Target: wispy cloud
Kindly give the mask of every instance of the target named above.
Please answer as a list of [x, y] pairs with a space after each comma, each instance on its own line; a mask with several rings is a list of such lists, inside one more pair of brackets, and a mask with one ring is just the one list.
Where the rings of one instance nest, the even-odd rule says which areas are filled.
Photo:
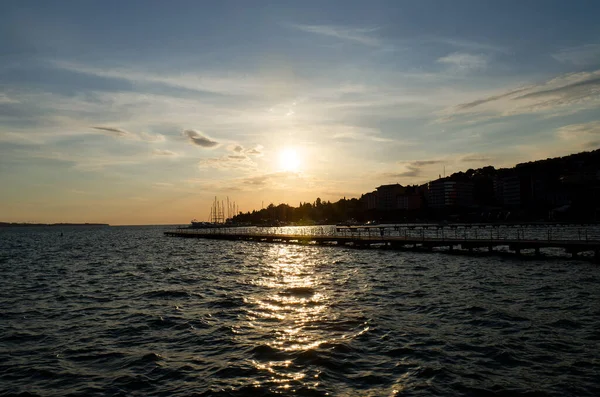
[[56, 68], [81, 74], [128, 81], [143, 85], [155, 84], [196, 91], [202, 93], [213, 93], [227, 95], [250, 95], [260, 92], [273, 85], [280, 83], [275, 76], [256, 76], [250, 77], [246, 74], [222, 73], [205, 71], [201, 73], [188, 73], [166, 74], [150, 70], [125, 68], [120, 67], [104, 68], [64, 61], [53, 61], [52, 63]]
[[550, 83], [548, 88], [543, 87], [540, 90], [524, 94], [514, 98], [515, 100], [544, 97], [550, 98], [552, 97], [557, 98], [557, 103], [560, 103], [564, 100], [570, 101], [569, 100], [585, 98], [592, 95], [596, 95], [599, 93], [600, 83], [600, 71], [593, 74], [584, 73], [580, 74], [580, 78], [576, 78], [574, 82], [566, 82], [566, 84], [553, 87]]
[[161, 182], [156, 182], [152, 184], [154, 187], [163, 188], [169, 188], [175, 186], [171, 183]]
[[253, 148], [245, 149], [245, 151], [244, 152], [249, 155], [259, 156], [262, 155], [262, 146], [258, 145], [257, 146]]
[[132, 156], [127, 158], [111, 155], [100, 154], [93, 155], [85, 154], [87, 155], [60, 151], [34, 150], [36, 151], [22, 151], [24, 157], [52, 160], [69, 164], [75, 169], [88, 172], [103, 171], [107, 168], [112, 167], [134, 165], [142, 163], [142, 156]]
[[219, 144], [218, 142], [206, 136], [205, 136], [194, 130], [183, 130], [183, 134], [188, 137], [190, 143], [205, 148], [216, 148]]
[[576, 107], [580, 110], [594, 108], [600, 106], [600, 69], [596, 71], [566, 74], [541, 83], [518, 88], [504, 93], [492, 95], [444, 109], [440, 114], [440, 121], [448, 121], [462, 115], [482, 114], [493, 117], [508, 116], [532, 113], [541, 113], [549, 111], [555, 112], [560, 108]]
[[302, 31], [319, 35], [338, 38], [344, 40], [351, 41], [369, 46], [381, 46], [381, 40], [371, 34], [379, 29], [375, 28], [352, 28], [330, 25], [318, 25], [296, 24], [291, 24], [288, 26]]
[[134, 133], [121, 128], [116, 127], [104, 126], [92, 126], [91, 128], [109, 136], [119, 137], [123, 137], [135, 140], [140, 140], [148, 142], [165, 142], [165, 137], [161, 134], [151, 134], [143, 132], [139, 134]]
[[594, 43], [572, 47], [564, 48], [553, 54], [552, 55], [553, 58], [562, 63], [570, 64], [578, 66], [585, 66], [589, 65], [600, 64], [600, 44]]
[[101, 132], [106, 135], [120, 137], [128, 136], [132, 134], [127, 131], [119, 128], [113, 127], [94, 126], [90, 128], [92, 128]]
[[[429, 112], [438, 98], [416, 90], [407, 90], [404, 84], [390, 84], [370, 86], [361, 83], [332, 81], [330, 85], [310, 78], [300, 80], [295, 77], [259, 74], [251, 74], [240, 76], [235, 74], [218, 76], [207, 72], [170, 75], [162, 75], [138, 69], [100, 68], [93, 66], [60, 63], [66, 70], [114, 79], [126, 79], [149, 91], [143, 93], [123, 91], [117, 92], [94, 92], [91, 97], [77, 98], [86, 106], [83, 110], [99, 118], [98, 124], [106, 125], [106, 108], [111, 110], [110, 118], [116, 120], [124, 113], [128, 118], [135, 111], [134, 121], [145, 126], [168, 123], [194, 125], [200, 116], [204, 127], [213, 130], [227, 126], [228, 130], [244, 126], [247, 134], [252, 134], [251, 130], [264, 130], [265, 123], [301, 121], [306, 125], [320, 121], [360, 116], [365, 113], [370, 116], [393, 117], [413, 117], [416, 111]], [[180, 96], [175, 90], [167, 91], [143, 85], [147, 82], [156, 82], [176, 87], [236, 96], [233, 102], [229, 98], [221, 97], [216, 101], [211, 97], [197, 97], [188, 93]], [[70, 109], [75, 101], [55, 97], [43, 99], [45, 105], [53, 110], [57, 107], [56, 98], [64, 101], [57, 110]], [[273, 113], [265, 109], [274, 109]]]
[[88, 191], [85, 191], [77, 189], [70, 189], [70, 192], [75, 194], [82, 195], [91, 195], [92, 193]]
[[564, 141], [568, 142], [570, 144], [574, 144], [581, 148], [587, 149], [597, 147], [600, 143], [600, 121], [594, 121], [586, 123], [574, 124], [561, 127], [556, 130], [557, 136]]
[[279, 184], [283, 181], [288, 180], [293, 180], [302, 179], [302, 174], [300, 173], [288, 171], [277, 172], [264, 174], [245, 178], [238, 180], [241, 184], [252, 187], [273, 187]]
[[19, 103], [19, 101], [15, 99], [10, 97], [3, 93], [0, 93], [0, 104], [12, 104]]
[[324, 125], [312, 126], [313, 132], [321, 136], [330, 136], [332, 140], [341, 141], [374, 142], [393, 142], [395, 140], [382, 136], [379, 129], [345, 124], [322, 124]]
[[177, 153], [174, 152], [169, 150], [159, 149], [154, 149], [152, 153], [155, 156], [177, 156]]
[[460, 160], [461, 162], [472, 163], [481, 163], [488, 162], [494, 160], [490, 157], [485, 155], [477, 154], [470, 154], [463, 156]]
[[263, 147], [262, 145], [254, 145], [256, 146], [249, 148], [245, 148], [244, 146], [237, 144], [233, 144], [235, 145], [230, 145], [228, 149], [233, 152], [239, 154], [244, 156], [242, 157], [246, 157], [247, 155], [258, 156], [262, 155]]
[[143, 132], [138, 135], [140, 136], [141, 140], [149, 142], [164, 142], [166, 139], [164, 135], [160, 134], [151, 134]]
[[[206, 190], [215, 191], [240, 191], [254, 193], [265, 190], [274, 191], [289, 191], [290, 187], [297, 191], [306, 191], [314, 188], [314, 178], [306, 174], [287, 171], [274, 172], [258, 174], [244, 177], [225, 180], [223, 179], [217, 181], [198, 178], [188, 179], [184, 181], [190, 185], [199, 186]], [[319, 187], [324, 188], [325, 184]]]
[[467, 111], [471, 109], [487, 103], [497, 101], [504, 98], [508, 98], [516, 94], [527, 91], [531, 90], [534, 86], [527, 87], [516, 89], [502, 94], [490, 96], [488, 97], [465, 103], [454, 106], [453, 109], [460, 111]]
[[431, 165], [440, 164], [444, 162], [441, 160], [418, 160], [404, 164], [404, 170], [399, 172], [385, 173], [384, 176], [390, 178], [395, 178], [416, 177], [421, 176], [424, 168]]
[[40, 145], [44, 143], [42, 139], [41, 141], [37, 136], [31, 134], [25, 133], [19, 132], [21, 133], [13, 132], [4, 132], [0, 131], [0, 142], [9, 142], [24, 145]]
[[502, 53], [508, 52], [506, 48], [501, 46], [489, 44], [490, 43], [476, 42], [476, 41], [444, 37], [430, 37], [416, 41], [421, 42], [431, 42], [443, 44], [451, 46], [464, 51], [478, 51]]
[[382, 137], [378, 135], [359, 132], [360, 131], [353, 131], [349, 130], [344, 132], [337, 132], [331, 137], [336, 140], [344, 140], [361, 141], [384, 142], [393, 142], [392, 139]]
[[230, 170], [252, 170], [256, 169], [256, 164], [253, 160], [248, 157], [244, 155], [224, 155], [226, 156], [204, 159], [203, 159], [198, 162], [198, 166], [200, 169], [207, 168], [212, 168]]
[[445, 56], [438, 59], [437, 62], [443, 64], [448, 65], [452, 70], [461, 72], [482, 70], [486, 68], [488, 63], [488, 59], [486, 56], [479, 54], [473, 54], [457, 52]]
[[560, 138], [568, 140], [579, 139], [587, 137], [591, 135], [600, 135], [600, 121], [592, 121], [588, 123], [574, 124], [567, 125], [559, 128], [556, 131], [556, 132]]

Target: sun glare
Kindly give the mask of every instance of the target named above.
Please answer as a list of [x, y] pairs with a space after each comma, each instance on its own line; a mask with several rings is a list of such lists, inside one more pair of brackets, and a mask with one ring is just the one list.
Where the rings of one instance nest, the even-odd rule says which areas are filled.
[[299, 170], [300, 166], [300, 160], [297, 151], [293, 149], [288, 148], [281, 151], [279, 155], [279, 162], [280, 168], [284, 171], [291, 171], [295, 172]]

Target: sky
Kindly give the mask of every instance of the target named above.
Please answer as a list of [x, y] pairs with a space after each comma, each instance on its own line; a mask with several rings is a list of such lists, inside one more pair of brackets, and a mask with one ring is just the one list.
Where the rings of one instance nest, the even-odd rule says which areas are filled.
[[208, 220], [213, 199], [234, 201], [242, 212], [274, 204], [357, 197], [385, 183], [420, 184], [453, 172], [486, 166], [509, 167], [521, 162], [600, 148], [600, 1], [509, 0], [271, 1], [43, 1], [0, 1], [0, 222], [99, 222], [115, 224], [186, 224], [192, 219]]

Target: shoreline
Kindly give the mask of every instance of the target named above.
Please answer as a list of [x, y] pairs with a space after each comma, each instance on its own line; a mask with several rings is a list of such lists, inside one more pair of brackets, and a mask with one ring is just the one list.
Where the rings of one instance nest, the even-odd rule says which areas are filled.
[[109, 227], [109, 224], [99, 223], [53, 223], [49, 224], [43, 223], [16, 223], [0, 222], [0, 228], [26, 227], [54, 227], [65, 226], [72, 227], [70, 226], [77, 227], [84, 227], [88, 226], [97, 227]]

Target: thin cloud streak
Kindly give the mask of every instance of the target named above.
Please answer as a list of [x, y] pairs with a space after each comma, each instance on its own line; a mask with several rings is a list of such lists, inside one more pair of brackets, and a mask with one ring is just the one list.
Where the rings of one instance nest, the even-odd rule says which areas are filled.
[[582, 66], [600, 64], [600, 44], [596, 43], [591, 43], [562, 49], [551, 55], [553, 58], [562, 63], [575, 65], [578, 66]]
[[338, 38], [344, 40], [356, 42], [368, 46], [381, 46], [381, 41], [377, 38], [370, 35], [372, 33], [378, 30], [377, 28], [351, 28], [329, 25], [316, 25], [294, 24], [287, 25], [298, 30], [319, 35]]
[[455, 110], [462, 111], [468, 110], [487, 103], [496, 101], [505, 98], [510, 97], [516, 94], [529, 90], [535, 86], [529, 86], [527, 87], [521, 88], [507, 92], [507, 93], [496, 95], [466, 103], [461, 104], [454, 107]]
[[250, 78], [246, 75], [239, 75], [212, 73], [206, 71], [202, 73], [179, 73], [175, 75], [167, 75], [155, 72], [139, 69], [117, 68], [100, 68], [93, 66], [64, 61], [52, 61], [51, 64], [57, 69], [94, 76], [128, 81], [140, 84], [155, 84], [195, 91], [202, 93], [212, 93], [226, 95], [251, 95], [268, 87], [271, 80], [263, 78]]
[[580, 96], [584, 96], [598, 94], [598, 89], [600, 86], [600, 74], [598, 77], [592, 78], [558, 87], [530, 93], [514, 98], [515, 100], [548, 96], [561, 96], [565, 95]]
[[140, 135], [140, 139], [147, 142], [164, 142], [166, 139], [164, 135], [160, 134], [151, 134], [143, 132]]
[[153, 155], [158, 156], [177, 156], [177, 153], [174, 152], [169, 150], [155, 149], [154, 149], [152, 153]]
[[444, 44], [465, 50], [472, 51], [483, 51], [501, 53], [506, 53], [508, 52], [507, 48], [500, 46], [484, 43], [461, 39], [441, 37], [428, 37], [417, 41], [424, 42], [430, 42]]
[[183, 133], [189, 140], [189, 142], [195, 145], [205, 148], [216, 148], [219, 144], [218, 142], [211, 139], [205, 136], [194, 130], [184, 130]]
[[337, 133], [333, 135], [333, 139], [338, 140], [366, 141], [381, 142], [394, 142], [394, 140], [373, 135], [362, 134], [357, 132], [353, 132], [349, 131], [350, 132], [343, 132]]
[[262, 154], [263, 146], [261, 145], [255, 145], [254, 147], [250, 148], [245, 148], [244, 146], [237, 144], [233, 145], [235, 146], [229, 146], [228, 149], [229, 150], [240, 155], [240, 156], [245, 157], [248, 155], [257, 156], [261, 156]]
[[557, 134], [560, 138], [568, 140], [575, 139], [590, 135], [600, 135], [600, 121], [593, 121], [587, 123], [573, 124], [561, 127], [557, 129]]
[[96, 126], [90, 127], [101, 132], [105, 135], [116, 137], [123, 137], [135, 140], [139, 140], [149, 142], [164, 142], [166, 138], [161, 134], [150, 134], [143, 132], [139, 134], [134, 133], [121, 128], [116, 127]]
[[521, 114], [538, 113], [549, 111], [556, 112], [558, 108], [577, 107], [581, 110], [597, 107], [600, 103], [600, 70], [595, 71], [566, 74], [538, 84], [523, 87], [504, 93], [485, 97], [477, 100], [456, 105], [439, 112], [440, 117], [437, 122], [451, 121], [458, 116], [472, 116], [479, 113], [486, 114], [491, 117], [510, 116]]
[[2, 93], [0, 93], [0, 105], [3, 104], [16, 104], [21, 102]]
[[405, 170], [400, 172], [385, 173], [384, 176], [390, 178], [396, 178], [417, 177], [421, 176], [423, 172], [423, 168], [431, 165], [440, 164], [444, 162], [441, 160], [416, 160], [408, 163], [404, 165]]
[[93, 129], [101, 131], [105, 135], [121, 137], [131, 135], [131, 133], [125, 130], [119, 128], [113, 127], [92, 126]]
[[477, 154], [471, 154], [463, 156], [460, 160], [461, 162], [474, 163], [481, 163], [488, 162], [493, 160], [491, 157], [483, 155]]
[[270, 173], [244, 178], [238, 181], [243, 185], [254, 187], [281, 187], [281, 181], [291, 180], [302, 179], [303, 177], [301, 173], [289, 171], [281, 171], [277, 172]]
[[486, 68], [488, 61], [486, 56], [473, 54], [456, 52], [445, 56], [438, 59], [437, 62], [448, 65], [448, 66], [457, 71], [469, 71], [482, 70]]
[[250, 171], [256, 169], [257, 165], [252, 159], [243, 155], [224, 155], [226, 156], [204, 159], [200, 160], [198, 163], [198, 168], [201, 169], [210, 168], [228, 170], [241, 170]]

